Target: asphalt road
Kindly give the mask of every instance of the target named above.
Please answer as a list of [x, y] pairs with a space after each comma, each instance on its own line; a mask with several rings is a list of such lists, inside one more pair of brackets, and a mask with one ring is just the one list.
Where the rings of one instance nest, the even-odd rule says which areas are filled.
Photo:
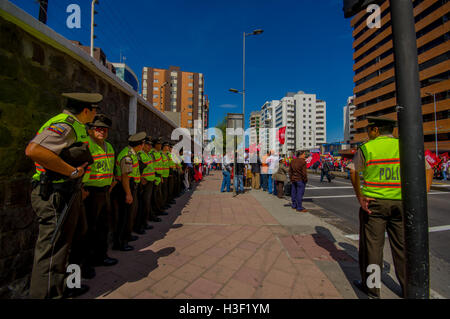
[[[450, 192], [432, 190], [428, 195], [428, 219], [431, 230], [429, 234], [430, 268], [431, 287], [435, 291], [446, 298], [450, 298], [450, 251], [449, 247], [450, 239]], [[336, 178], [330, 183], [326, 180], [320, 184], [320, 176], [309, 174], [307, 188], [303, 200], [312, 202], [328, 211], [334, 221], [334, 225], [338, 227], [348, 234], [348, 237], [356, 241], [359, 231], [359, 223], [358, 218], [359, 204], [354, 194], [350, 181], [342, 178]]]

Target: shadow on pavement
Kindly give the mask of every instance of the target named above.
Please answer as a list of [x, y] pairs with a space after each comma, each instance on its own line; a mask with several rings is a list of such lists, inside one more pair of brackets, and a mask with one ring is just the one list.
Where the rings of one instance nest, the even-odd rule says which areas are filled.
[[[345, 250], [338, 250], [334, 244], [337, 242], [332, 234], [327, 228], [320, 226], [315, 227], [317, 234], [312, 235], [318, 245], [328, 250], [331, 256], [340, 266], [356, 294], [361, 299], [367, 299], [367, 295], [359, 290], [354, 284], [353, 280], [361, 280], [359, 266], [356, 272], [354, 266], [349, 265], [349, 262], [343, 258], [343, 253], [347, 255], [353, 261], [357, 262], [358, 248], [345, 242], [340, 242], [337, 244]], [[383, 269], [381, 279], [385, 286], [398, 296], [401, 297], [401, 286], [393, 280], [389, 275], [390, 268], [390, 264], [385, 261], [383, 263]], [[323, 237], [327, 237], [327, 241], [323, 241]], [[351, 257], [355, 255], [355, 258]]]
[[175, 247], [165, 247], [155, 252], [148, 248], [154, 243], [166, 237], [166, 235], [170, 230], [183, 227], [183, 224], [174, 224], [175, 220], [180, 216], [183, 209], [190, 200], [194, 191], [201, 183], [193, 183], [192, 189], [176, 199], [176, 204], [167, 210], [168, 216], [159, 216], [163, 221], [156, 223], [148, 223], [154, 226], [154, 228], [146, 231], [146, 234], [140, 235], [138, 240], [128, 243], [134, 247], [134, 251], [124, 252], [108, 250], [108, 255], [119, 260], [117, 265], [109, 267], [95, 267], [97, 274], [92, 280], [81, 280], [91, 288], [87, 293], [77, 298], [80, 299], [90, 299], [102, 296], [106, 297], [125, 284], [130, 283], [130, 289], [133, 289], [132, 284], [146, 278], [159, 267], [158, 262], [158, 258], [168, 256], [176, 252]]

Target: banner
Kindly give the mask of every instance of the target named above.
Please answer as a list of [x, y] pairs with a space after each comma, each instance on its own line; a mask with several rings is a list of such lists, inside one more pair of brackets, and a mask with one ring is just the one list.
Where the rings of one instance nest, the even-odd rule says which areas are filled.
[[284, 145], [285, 141], [285, 137], [286, 127], [281, 127], [283, 128], [279, 128], [278, 133], [278, 139], [281, 145]]
[[434, 166], [438, 165], [441, 160], [436, 156], [436, 154], [428, 150], [426, 150], [425, 153], [425, 158], [430, 165], [432, 167], [436, 167]]
[[[310, 157], [308, 158], [307, 163], [307, 168], [309, 168], [315, 164], [315, 163], [320, 161], [320, 153], [312, 153]], [[309, 159], [309, 163], [308, 161]]]

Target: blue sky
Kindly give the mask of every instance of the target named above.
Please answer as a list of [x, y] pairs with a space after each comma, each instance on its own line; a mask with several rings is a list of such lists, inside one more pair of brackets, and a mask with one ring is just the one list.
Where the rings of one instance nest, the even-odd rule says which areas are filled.
[[[228, 112], [237, 113], [242, 111], [242, 96], [228, 92], [229, 88], [242, 89], [242, 33], [261, 28], [265, 32], [261, 35], [248, 37], [246, 44], [246, 114], [259, 109], [267, 100], [280, 99], [288, 92], [302, 91], [315, 94], [327, 102], [327, 141], [331, 142], [343, 139], [343, 107], [353, 91], [352, 31], [349, 19], [343, 19], [342, 0], [180, 0], [164, 1], [142, 0], [100, 0], [100, 5], [96, 6], [97, 12], [96, 45], [102, 48], [110, 62], [119, 62], [121, 53], [126, 56], [126, 62], [140, 78], [144, 66], [166, 68], [172, 65], [181, 67], [183, 71], [198, 72], [205, 74], [205, 92], [210, 98], [210, 126], [215, 126]], [[90, 0], [49, 0], [48, 26], [64, 36], [89, 46], [90, 26]], [[80, 4], [82, 20], [80, 29], [69, 29], [66, 25], [68, 4]], [[37, 18], [38, 14], [37, 0], [13, 0], [12, 2]]]

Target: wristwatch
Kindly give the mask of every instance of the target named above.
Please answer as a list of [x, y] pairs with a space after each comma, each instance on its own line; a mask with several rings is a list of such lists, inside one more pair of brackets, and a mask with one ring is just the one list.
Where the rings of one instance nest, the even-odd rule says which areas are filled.
[[77, 167], [70, 175], [70, 178], [74, 179], [78, 177], [79, 171]]

